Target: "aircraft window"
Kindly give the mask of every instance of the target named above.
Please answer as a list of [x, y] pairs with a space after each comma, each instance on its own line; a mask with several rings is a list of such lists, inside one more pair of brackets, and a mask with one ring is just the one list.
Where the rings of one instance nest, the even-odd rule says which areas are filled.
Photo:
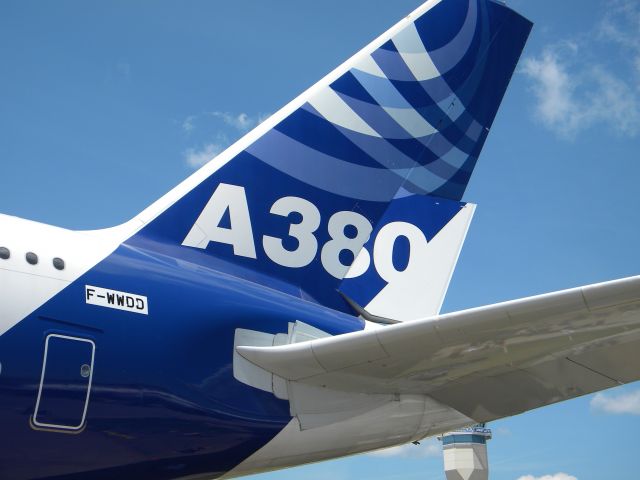
[[5, 260], [10, 258], [10, 251], [8, 248], [4, 247], [0, 247], [0, 259], [4, 259]]
[[53, 266], [58, 270], [64, 270], [65, 266], [65, 264], [64, 260], [58, 257], [55, 257], [53, 260]]
[[25, 257], [27, 262], [32, 265], [36, 265], [38, 262], [38, 257], [35, 253], [31, 252], [28, 252]]

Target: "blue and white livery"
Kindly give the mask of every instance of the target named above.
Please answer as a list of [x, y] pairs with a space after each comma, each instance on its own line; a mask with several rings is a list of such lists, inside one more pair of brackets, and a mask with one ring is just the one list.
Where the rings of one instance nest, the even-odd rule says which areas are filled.
[[110, 479], [115, 478], [184, 479], [229, 478], [392, 446], [517, 413], [640, 378], [636, 350], [640, 341], [640, 278], [634, 278], [444, 315], [438, 314], [476, 206], [461, 200], [532, 25], [502, 3], [491, 0], [430, 0], [133, 219], [121, 226], [99, 231], [72, 231], [0, 215], [0, 478]]

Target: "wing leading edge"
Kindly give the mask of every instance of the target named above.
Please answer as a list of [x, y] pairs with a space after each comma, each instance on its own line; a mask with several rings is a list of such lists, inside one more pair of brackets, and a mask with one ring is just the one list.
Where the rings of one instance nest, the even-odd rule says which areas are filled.
[[640, 379], [640, 276], [637, 276], [448, 314], [417, 321], [289, 345], [272, 347], [237, 346], [238, 353], [251, 362], [289, 381], [341, 391], [371, 394], [424, 394], [479, 422], [494, 420]]

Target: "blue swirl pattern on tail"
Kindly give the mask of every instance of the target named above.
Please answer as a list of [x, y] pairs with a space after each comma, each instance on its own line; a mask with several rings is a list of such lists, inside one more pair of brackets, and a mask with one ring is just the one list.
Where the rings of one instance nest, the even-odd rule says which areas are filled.
[[[429, 243], [466, 205], [460, 202], [531, 28], [530, 22], [500, 3], [490, 0], [431, 0], [243, 138], [195, 175], [198, 179], [161, 207], [161, 212], [128, 242], [133, 247], [160, 249], [175, 258], [222, 271], [344, 311], [351, 311], [337, 291], [362, 248], [372, 254], [376, 238], [361, 238], [357, 249], [345, 231], [337, 231], [346, 247], [335, 251], [331, 260], [325, 247], [336, 238], [329, 221], [336, 213], [351, 212], [348, 217], [376, 236], [384, 227], [380, 222], [403, 222], [418, 226]], [[364, 251], [363, 264], [357, 270], [360, 281], [350, 284], [354, 294], [365, 306], [386, 284]], [[221, 184], [237, 203], [234, 214], [221, 217], [210, 201]], [[283, 204], [294, 210], [282, 215]], [[242, 219], [243, 232], [233, 219]], [[294, 233], [312, 228], [299, 238]], [[230, 201], [220, 189], [218, 197]], [[273, 247], [281, 252], [274, 259]], [[217, 240], [206, 233], [214, 230]]]
[[[500, 4], [480, 0], [448, 0], [437, 4], [374, 51], [360, 56], [353, 67], [330, 85], [315, 93], [304, 106], [246, 150], [260, 160], [312, 186], [341, 195], [362, 200], [389, 201], [400, 190], [458, 200], [462, 197], [500, 102], [529, 31], [528, 23]], [[309, 161], [317, 166], [307, 170], [282, 157], [282, 152], [293, 151], [298, 162]], [[356, 178], [358, 185], [336, 182], [335, 177]]]

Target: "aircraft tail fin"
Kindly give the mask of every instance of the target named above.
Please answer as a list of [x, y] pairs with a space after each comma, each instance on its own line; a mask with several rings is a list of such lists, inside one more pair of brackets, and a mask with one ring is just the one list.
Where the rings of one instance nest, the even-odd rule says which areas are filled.
[[128, 242], [142, 246], [159, 246], [181, 260], [227, 272], [344, 311], [351, 311], [338, 289], [375, 314], [394, 317], [393, 305], [407, 305], [400, 315], [404, 320], [429, 315], [439, 308], [474, 208], [461, 200], [500, 103], [530, 31], [531, 23], [502, 4], [491, 0], [430, 0], [260, 125], [138, 216], [143, 226]]

